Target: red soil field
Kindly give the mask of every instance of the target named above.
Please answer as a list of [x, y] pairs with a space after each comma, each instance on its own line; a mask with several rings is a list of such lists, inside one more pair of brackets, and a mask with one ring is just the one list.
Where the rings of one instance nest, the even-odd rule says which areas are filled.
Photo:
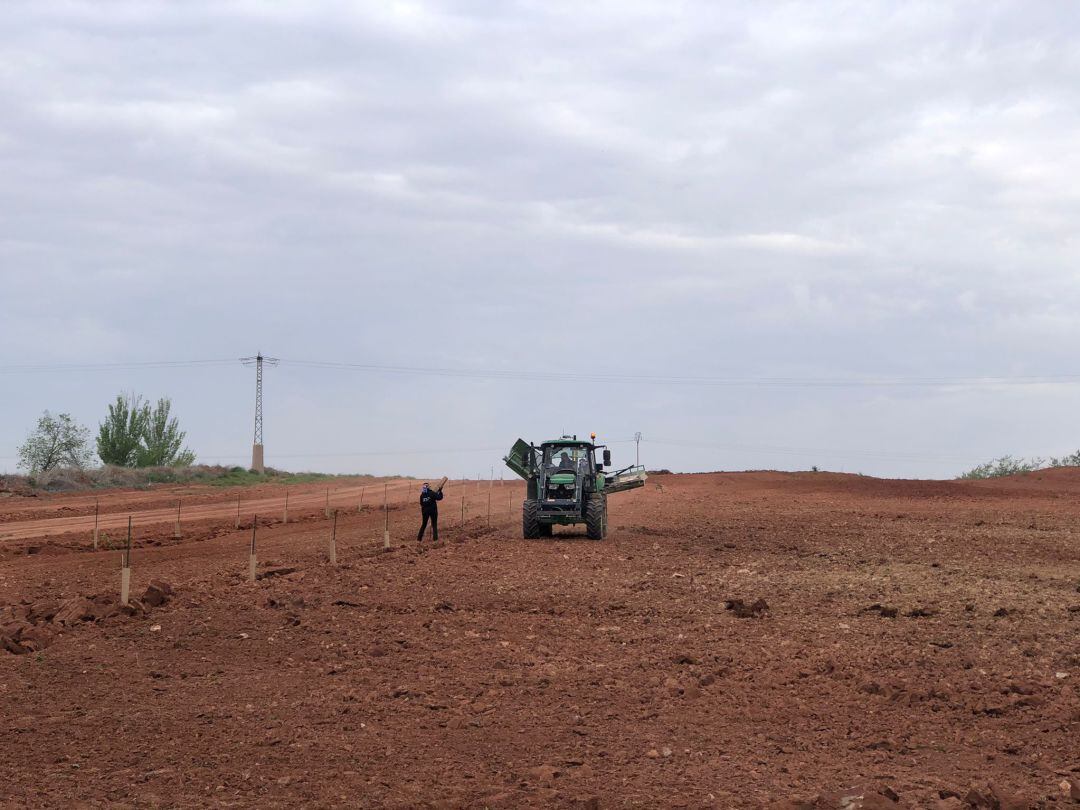
[[[846, 475], [758, 473], [653, 476], [645, 488], [611, 497], [611, 534], [600, 543], [563, 528], [550, 541], [520, 539], [521, 482], [484, 489], [451, 483], [441, 509], [442, 543], [417, 550], [416, 482], [400, 483], [385, 515], [379, 485], [358, 510], [358, 486], [336, 493], [338, 566], [328, 565], [324, 485], [291, 489], [289, 525], [280, 524], [283, 491], [244, 490], [240, 531], [235, 528], [235, 491], [187, 486], [181, 538], [172, 538], [176, 491], [7, 498], [0, 503], [0, 636], [14, 652], [0, 646], [0, 806], [267, 807], [1070, 807], [1080, 799], [1080, 473], [1052, 471], [990, 482], [887, 481]], [[118, 552], [89, 547], [94, 496], [110, 519], [110, 544], [130, 512], [136, 525], [132, 593], [141, 598], [151, 580], [168, 582], [173, 594], [119, 612]], [[247, 582], [247, 554], [256, 510], [260, 580]], [[387, 514], [394, 548], [381, 550]]]

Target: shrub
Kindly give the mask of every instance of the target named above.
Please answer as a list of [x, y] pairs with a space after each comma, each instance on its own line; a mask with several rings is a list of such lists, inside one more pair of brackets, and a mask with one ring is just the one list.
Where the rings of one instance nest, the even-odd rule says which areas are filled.
[[960, 479], [971, 480], [987, 479], [1007, 476], [1034, 471], [1043, 468], [1045, 464], [1045, 460], [1040, 458], [1024, 459], [1006, 455], [978, 466], [962, 474]]
[[47, 409], [39, 419], [36, 427], [18, 449], [19, 467], [28, 470], [31, 474], [46, 473], [57, 468], [66, 467], [80, 469], [89, 465], [91, 457], [89, 446], [89, 430], [75, 422], [69, 414], [63, 413], [53, 417]]
[[1053, 467], [1080, 467], [1080, 450], [1078, 450], [1069, 455], [1059, 458], [1051, 458], [1048, 466]]

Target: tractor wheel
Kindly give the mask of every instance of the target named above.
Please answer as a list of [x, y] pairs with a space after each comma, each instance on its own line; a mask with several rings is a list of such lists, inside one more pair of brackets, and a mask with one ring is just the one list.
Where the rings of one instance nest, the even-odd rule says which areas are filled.
[[537, 500], [533, 499], [526, 499], [523, 503], [523, 537], [526, 539], [536, 539], [540, 537], [542, 528], [538, 518], [539, 505]]
[[540, 536], [544, 538], [549, 538], [553, 536], [553, 524], [542, 523], [539, 527]]
[[588, 538], [592, 540], [601, 540], [606, 536], [607, 524], [607, 518], [606, 497], [602, 494], [598, 493], [590, 496], [586, 505], [586, 533]]

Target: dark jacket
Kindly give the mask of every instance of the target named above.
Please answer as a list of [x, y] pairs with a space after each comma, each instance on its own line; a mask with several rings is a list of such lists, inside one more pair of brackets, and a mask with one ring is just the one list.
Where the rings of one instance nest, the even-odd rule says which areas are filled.
[[422, 514], [433, 515], [438, 513], [438, 509], [437, 502], [443, 499], [443, 494], [441, 490], [437, 491], [428, 489], [427, 491], [422, 490], [420, 497], [420, 502]]

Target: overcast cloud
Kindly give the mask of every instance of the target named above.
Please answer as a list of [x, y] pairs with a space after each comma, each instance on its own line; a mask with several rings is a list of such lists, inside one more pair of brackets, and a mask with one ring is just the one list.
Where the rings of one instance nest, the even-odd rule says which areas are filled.
[[[756, 378], [946, 378], [1080, 373], [1074, 354], [1080, 342], [1080, 6], [1058, 2], [612, 3], [214, 2], [8, 2], [0, 19], [0, 365], [236, 358], [260, 350], [283, 358], [485, 370]], [[894, 476], [949, 476], [1000, 453], [1058, 455], [1080, 447], [1077, 385], [795, 387], [503, 381], [281, 367], [266, 372], [266, 462], [283, 468], [460, 475], [486, 472], [518, 435], [537, 440], [565, 431], [623, 440], [642, 430], [644, 463], [684, 470], [822, 467]], [[15, 450], [42, 410], [67, 411], [94, 427], [118, 390], [169, 396], [202, 459], [245, 462], [250, 452], [253, 373], [237, 366], [199, 369], [0, 373], [0, 469], [13, 470]], [[618, 444], [615, 461], [632, 462], [633, 444]]]

